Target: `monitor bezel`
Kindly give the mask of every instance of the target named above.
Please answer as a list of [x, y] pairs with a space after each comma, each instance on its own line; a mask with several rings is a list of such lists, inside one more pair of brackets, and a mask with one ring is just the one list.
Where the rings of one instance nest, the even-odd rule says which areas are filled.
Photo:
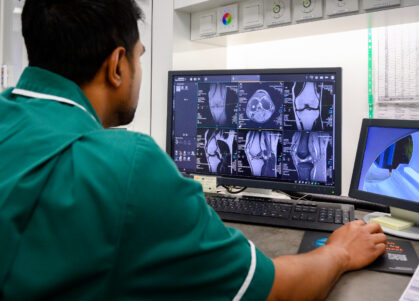
[[379, 119], [363, 119], [360, 134], [357, 152], [350, 186], [349, 195], [350, 197], [384, 205], [403, 209], [411, 211], [419, 212], [419, 203], [402, 199], [387, 196], [363, 191], [358, 188], [361, 175], [366, 145], [367, 144], [369, 128], [372, 127], [405, 128], [410, 129], [419, 129], [419, 121], [411, 120], [401, 120]]
[[315, 193], [331, 195], [341, 195], [342, 145], [342, 67], [332, 67], [328, 68], [322, 67], [320, 68], [267, 69], [235, 69], [213, 70], [177, 70], [168, 72], [168, 90], [167, 113], [166, 148], [166, 152], [173, 158], [173, 147], [171, 138], [173, 122], [173, 78], [176, 76], [230, 75], [277, 74], [299, 74], [312, 73], [321, 75], [333, 73], [336, 77], [335, 92], [336, 96], [335, 101], [335, 162], [335, 186], [316, 186], [301, 184], [282, 182], [276, 182], [272, 180], [240, 178], [233, 176], [229, 177], [210, 174], [205, 174], [211, 176], [216, 176], [218, 185], [229, 185], [277, 190], [298, 192]]

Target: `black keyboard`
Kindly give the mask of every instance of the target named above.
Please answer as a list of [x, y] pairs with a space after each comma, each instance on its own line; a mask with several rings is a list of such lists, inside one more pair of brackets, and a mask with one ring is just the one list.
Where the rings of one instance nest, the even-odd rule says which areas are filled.
[[306, 201], [281, 200], [262, 197], [246, 196], [235, 197], [230, 195], [216, 194], [206, 194], [207, 203], [213, 208], [224, 221], [231, 221], [296, 228], [311, 230], [333, 231], [348, 222], [354, 220], [354, 206], [345, 204], [320, 202]]

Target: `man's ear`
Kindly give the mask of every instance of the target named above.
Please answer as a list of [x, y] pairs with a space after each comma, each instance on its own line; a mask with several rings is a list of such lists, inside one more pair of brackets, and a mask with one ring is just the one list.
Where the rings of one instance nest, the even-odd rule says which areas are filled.
[[124, 71], [123, 62], [125, 58], [126, 52], [125, 48], [121, 47], [117, 47], [112, 53], [109, 58], [108, 61], [107, 76], [107, 80], [112, 87], [117, 88], [122, 84], [122, 72]]

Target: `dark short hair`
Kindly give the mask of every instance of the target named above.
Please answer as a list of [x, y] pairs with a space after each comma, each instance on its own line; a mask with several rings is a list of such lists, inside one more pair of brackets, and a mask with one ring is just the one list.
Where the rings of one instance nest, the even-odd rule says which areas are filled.
[[137, 21], [143, 19], [143, 13], [134, 0], [26, 0], [22, 15], [22, 30], [28, 54], [29, 65], [46, 69], [65, 77], [81, 85], [90, 82], [99, 70], [103, 63], [116, 47], [121, 46], [125, 48], [129, 57], [131, 56], [136, 44], [140, 38]]

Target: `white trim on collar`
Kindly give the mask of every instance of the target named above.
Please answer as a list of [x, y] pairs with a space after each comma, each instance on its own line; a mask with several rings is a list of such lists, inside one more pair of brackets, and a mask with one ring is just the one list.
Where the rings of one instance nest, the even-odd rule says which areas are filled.
[[91, 116], [95, 121], [97, 121], [95, 117], [90, 113], [88, 112], [86, 108], [75, 102], [69, 99], [52, 95], [40, 93], [22, 89], [21, 89], [16, 88], [12, 90], [12, 94], [20, 95], [23, 96], [31, 98], [36, 98], [50, 100], [70, 105], [77, 107], [81, 109]]

